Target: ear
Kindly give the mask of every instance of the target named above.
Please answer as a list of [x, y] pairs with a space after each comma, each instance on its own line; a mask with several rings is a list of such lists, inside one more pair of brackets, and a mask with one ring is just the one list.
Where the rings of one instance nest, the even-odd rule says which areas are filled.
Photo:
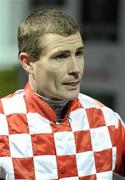
[[19, 59], [22, 66], [25, 71], [30, 74], [33, 74], [33, 68], [32, 64], [31, 59], [27, 53], [23, 52], [21, 52], [19, 56]]

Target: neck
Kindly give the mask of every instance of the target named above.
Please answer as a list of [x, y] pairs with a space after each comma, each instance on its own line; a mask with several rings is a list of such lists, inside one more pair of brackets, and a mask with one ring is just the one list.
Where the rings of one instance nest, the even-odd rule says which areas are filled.
[[54, 109], [58, 119], [60, 119], [64, 118], [64, 117], [66, 113], [66, 108], [68, 104], [69, 100], [65, 99], [59, 100], [55, 100], [49, 99], [36, 93], [37, 95], [38, 96], [42, 99]]

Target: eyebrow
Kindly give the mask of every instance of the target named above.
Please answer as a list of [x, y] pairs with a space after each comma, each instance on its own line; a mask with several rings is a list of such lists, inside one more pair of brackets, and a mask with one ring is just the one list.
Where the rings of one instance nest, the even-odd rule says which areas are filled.
[[78, 51], [85, 49], [84, 48], [84, 46], [82, 46], [75, 51]]
[[[68, 50], [58, 50], [58, 51], [53, 53], [51, 56], [51, 58], [52, 58], [61, 54], [70, 53], [70, 51]], [[77, 47], [76, 52], [79, 51], [83, 50], [84, 48], [84, 46], [82, 46], [78, 48]]]

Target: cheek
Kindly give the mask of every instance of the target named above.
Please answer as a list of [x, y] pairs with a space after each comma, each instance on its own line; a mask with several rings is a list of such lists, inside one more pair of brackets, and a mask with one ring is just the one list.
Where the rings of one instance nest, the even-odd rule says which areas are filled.
[[67, 69], [68, 65], [65, 65], [64, 67], [64, 65], [60, 67], [56, 72], [55, 78], [58, 83], [62, 81], [67, 77], [68, 71]]
[[34, 70], [34, 74], [33, 75], [35, 83], [36, 81], [37, 87], [42, 88], [44, 88], [45, 87], [45, 83], [49, 82], [48, 81], [48, 75], [46, 70], [39, 66], [40, 67], [37, 66]]
[[55, 86], [55, 85], [58, 81], [58, 75], [56, 71], [55, 72], [53, 71], [48, 71], [44, 73], [44, 77], [41, 77], [45, 79], [43, 79], [45, 84], [48, 86], [53, 86], [51, 87]]
[[81, 74], [83, 74], [84, 68], [84, 66], [81, 66], [80, 69]]
[[66, 67], [65, 65], [61, 66], [61, 65], [56, 66], [54, 65], [55, 66], [49, 65], [48, 67], [48, 63], [46, 66], [45, 63], [43, 67], [43, 65], [41, 66], [40, 64], [36, 66], [34, 70], [34, 74], [35, 80], [36, 82], [37, 80], [38, 86], [45, 86], [43, 87], [47, 86], [45, 87], [52, 86], [58, 86], [59, 83], [64, 76], [65, 76], [66, 72]]
[[79, 68], [80, 66], [80, 72], [83, 73], [84, 69], [84, 61], [83, 59], [80, 63]]

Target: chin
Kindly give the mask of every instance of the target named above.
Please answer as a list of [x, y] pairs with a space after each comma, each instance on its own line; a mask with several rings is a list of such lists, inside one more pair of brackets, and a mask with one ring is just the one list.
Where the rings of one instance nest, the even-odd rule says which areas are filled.
[[65, 99], [70, 100], [78, 98], [79, 92], [81, 92], [77, 89], [78, 90], [71, 90], [69, 91], [65, 90], [61, 91], [63, 90], [57, 92], [59, 93], [56, 95], [56, 99]]
[[79, 93], [73, 93], [75, 94], [71, 93], [70, 94], [68, 93], [64, 95], [64, 99], [72, 100], [73, 99], [78, 98]]
[[72, 96], [68, 98], [70, 100], [78, 98], [78, 94], [77, 96]]

